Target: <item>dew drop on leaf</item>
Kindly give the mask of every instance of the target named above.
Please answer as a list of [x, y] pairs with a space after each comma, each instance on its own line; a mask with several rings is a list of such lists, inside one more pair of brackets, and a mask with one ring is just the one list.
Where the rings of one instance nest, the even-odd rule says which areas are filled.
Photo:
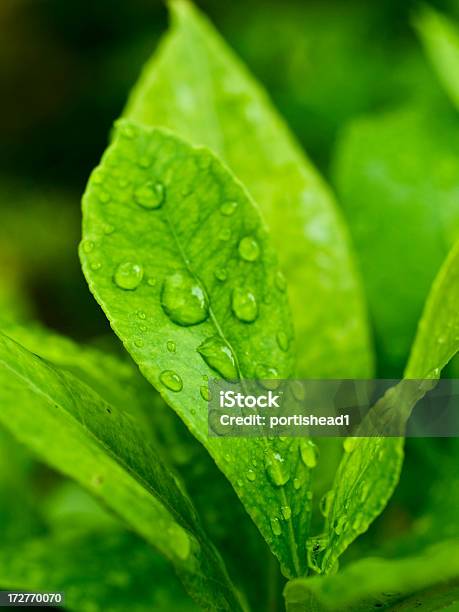
[[141, 282], [143, 277], [143, 268], [140, 264], [129, 261], [120, 264], [115, 272], [114, 279], [115, 284], [120, 288], [124, 290], [135, 290]]
[[283, 331], [281, 331], [277, 333], [276, 338], [278, 345], [280, 349], [286, 352], [288, 350], [289, 346], [289, 338], [287, 334]]
[[310, 440], [302, 439], [300, 442], [300, 455], [303, 462], [308, 468], [312, 469], [317, 466], [318, 456], [319, 451], [316, 444]]
[[201, 396], [205, 401], [209, 401], [210, 399], [210, 394], [209, 389], [207, 385], [202, 385], [200, 388], [200, 392]]
[[305, 397], [305, 392], [303, 384], [301, 381], [290, 381], [289, 386], [293, 395], [295, 399], [299, 401], [303, 401]]
[[290, 506], [286, 505], [281, 507], [281, 511], [284, 519], [287, 520], [291, 519], [292, 513]]
[[334, 493], [331, 489], [328, 492], [323, 495], [319, 503], [319, 508], [322, 515], [326, 518], [329, 514], [331, 509], [331, 505], [333, 501]]
[[84, 240], [82, 244], [82, 248], [84, 253], [88, 254], [93, 251], [94, 247], [95, 246], [93, 241], [89, 240]]
[[232, 295], [232, 309], [235, 315], [240, 321], [248, 323], [252, 322], [258, 317], [258, 305], [255, 296], [252, 292], [239, 288], [235, 288]]
[[301, 480], [299, 478], [295, 478], [293, 481], [293, 485], [295, 490], [299, 490], [301, 487]]
[[347, 518], [345, 516], [341, 516], [336, 522], [334, 526], [334, 530], [337, 535], [341, 535], [347, 528], [348, 524]]
[[163, 309], [170, 319], [175, 323], [184, 326], [194, 325], [200, 323], [206, 319], [208, 315], [208, 301], [205, 293], [201, 285], [186, 272], [176, 271], [168, 276], [164, 281], [161, 293], [161, 302]]
[[275, 536], [280, 536], [282, 532], [282, 528], [279, 519], [275, 517], [274, 517], [270, 519], [270, 522], [272, 531]]
[[255, 375], [258, 380], [263, 387], [269, 390], [274, 390], [278, 388], [280, 384], [280, 380], [277, 380], [279, 375], [278, 371], [274, 368], [270, 366], [262, 364], [257, 364], [255, 371]]
[[227, 380], [236, 380], [238, 377], [235, 359], [231, 349], [219, 336], [212, 336], [204, 341], [197, 349], [197, 350], [207, 364], [224, 378]]
[[135, 190], [134, 194], [134, 198], [137, 204], [146, 209], [157, 209], [163, 204], [165, 197], [165, 190], [164, 185], [160, 182], [153, 182], [149, 181], [144, 184]]
[[160, 375], [160, 382], [169, 389], [175, 392], [178, 392], [182, 390], [183, 386], [182, 380], [180, 376], [175, 372], [171, 370], [164, 370]]
[[227, 216], [231, 216], [235, 211], [238, 205], [239, 204], [235, 201], [230, 201], [223, 203], [220, 208], [220, 211], [222, 215]]
[[175, 342], [170, 340], [171, 341], [168, 341], [166, 346], [168, 351], [172, 353], [174, 353], [176, 350], [176, 344]]
[[358, 531], [360, 531], [364, 525], [364, 518], [363, 514], [361, 512], [357, 513], [353, 521], [352, 526], [353, 530]]
[[250, 469], [249, 469], [246, 474], [248, 480], [251, 482], [255, 481], [256, 477], [256, 474], [254, 470]]
[[250, 262], [254, 262], [259, 258], [260, 252], [260, 248], [257, 241], [251, 237], [244, 237], [239, 243], [238, 249], [240, 257], [244, 260]]
[[265, 457], [265, 469], [268, 477], [272, 484], [277, 487], [283, 486], [290, 480], [290, 474], [283, 458], [278, 452], [269, 451]]
[[135, 346], [139, 348], [142, 348], [144, 345], [144, 341], [141, 339], [136, 339], [134, 342]]

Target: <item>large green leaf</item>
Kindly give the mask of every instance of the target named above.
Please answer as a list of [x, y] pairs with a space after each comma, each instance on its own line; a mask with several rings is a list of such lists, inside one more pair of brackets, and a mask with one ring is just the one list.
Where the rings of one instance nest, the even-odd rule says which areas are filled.
[[298, 371], [301, 376], [312, 377], [366, 376], [372, 372], [366, 318], [360, 289], [349, 248], [347, 235], [330, 193], [272, 106], [266, 94], [205, 18], [189, 2], [175, 1], [171, 3], [173, 23], [171, 29], [157, 52], [146, 66], [139, 82], [132, 93], [124, 115], [147, 125], [168, 127], [191, 142], [209, 147], [223, 159], [243, 182], [260, 207], [272, 233], [272, 238], [288, 281], [298, 347]]
[[34, 592], [65, 592], [65, 609], [81, 612], [123, 612], [128, 609], [138, 612], [153, 610], [157, 612], [169, 612], [174, 609], [183, 612], [196, 612], [198, 609], [183, 591], [180, 584], [167, 563], [144, 542], [132, 534], [118, 530], [109, 532], [89, 531], [85, 533], [64, 532], [40, 538], [31, 538], [0, 547], [0, 587], [6, 590], [22, 590]]
[[176, 478], [164, 467], [155, 452], [146, 442], [134, 419], [116, 405], [107, 403], [89, 387], [67, 371], [53, 366], [31, 353], [3, 334], [0, 334], [0, 393], [1, 401], [0, 422], [19, 439], [51, 466], [74, 479], [107, 504], [139, 534], [152, 544], [172, 562], [189, 592], [201, 606], [207, 609], [240, 609], [238, 598], [229, 580], [219, 557], [203, 533], [194, 510]]
[[[346, 452], [342, 458], [328, 502], [325, 530], [325, 535], [310, 542], [313, 565], [319, 571], [327, 573], [331, 571], [338, 557], [357, 536], [365, 531], [374, 519], [384, 508], [398, 481], [402, 460], [403, 438], [386, 437], [348, 439], [345, 444]], [[459, 349], [459, 314], [457, 308], [459, 297], [459, 243], [457, 243], [448, 256], [435, 280], [428, 298], [405, 373], [405, 378], [417, 380], [439, 378], [441, 371]], [[400, 395], [386, 395], [383, 401], [386, 409], [392, 401], [394, 414], [401, 412]]]
[[415, 25], [427, 55], [436, 71], [441, 82], [454, 105], [459, 109], [459, 29], [457, 24], [432, 8], [426, 6], [416, 15]]
[[[457, 584], [447, 584], [459, 576], [459, 539], [444, 541], [428, 548], [418, 555], [399, 559], [369, 558], [360, 560], [351, 564], [335, 575], [308, 579], [301, 578], [289, 582], [285, 590], [288, 611], [305, 612], [331, 610], [362, 612], [372, 609], [387, 610], [398, 610], [422, 607], [422, 610], [436, 610], [444, 607], [430, 607], [430, 602], [446, 604], [459, 601], [459, 590]], [[440, 584], [441, 591], [424, 592], [406, 602], [417, 605], [403, 607], [406, 596], [412, 593]]]
[[456, 114], [441, 106], [429, 108], [410, 107], [381, 116], [357, 120], [345, 131], [339, 144], [335, 164], [336, 184], [359, 256], [375, 331], [376, 346], [380, 360], [380, 374], [387, 377], [401, 376], [429, 288], [444, 259], [459, 233], [459, 124]]
[[239, 378], [287, 378], [292, 370], [293, 356], [289, 347], [292, 333], [284, 284], [257, 210], [243, 188], [208, 150], [191, 147], [167, 132], [124, 122], [100, 165], [93, 174], [84, 198], [84, 240], [80, 251], [85, 275], [92, 291], [108, 316], [112, 326], [147, 378], [181, 417], [196, 437], [204, 444], [228, 478], [289, 575], [300, 575], [305, 569], [304, 541], [308, 530], [309, 490], [309, 468], [302, 460], [297, 439], [286, 443], [278, 440], [209, 438], [207, 422], [207, 381], [210, 377]]

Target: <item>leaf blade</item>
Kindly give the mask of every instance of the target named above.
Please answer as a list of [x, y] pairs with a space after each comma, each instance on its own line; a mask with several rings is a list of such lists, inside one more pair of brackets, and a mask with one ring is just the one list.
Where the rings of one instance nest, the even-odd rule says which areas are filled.
[[[167, 472], [152, 449], [145, 444], [132, 419], [116, 407], [108, 404], [88, 387], [72, 375], [45, 362], [0, 333], [0, 367], [2, 404], [0, 419], [9, 431], [47, 462], [58, 470], [76, 480], [97, 497], [101, 498], [138, 532], [173, 563], [189, 591], [204, 607], [218, 604], [229, 609], [238, 602], [223, 568], [211, 545], [206, 541], [190, 503], [171, 475]], [[36, 418], [30, 420], [31, 397]], [[206, 584], [206, 571], [211, 582]], [[52, 433], [59, 430], [59, 439]]]
[[372, 359], [363, 298], [349, 247], [348, 237], [332, 196], [272, 106], [266, 94], [205, 18], [189, 2], [171, 2], [172, 27], [157, 53], [145, 67], [141, 78], [131, 95], [124, 115], [148, 125], [166, 126], [191, 142], [208, 146], [224, 160], [242, 181], [259, 205], [271, 231], [288, 282], [298, 347], [298, 372], [300, 376], [315, 377], [366, 376], [372, 371]]
[[[277, 338], [280, 330], [290, 338], [292, 333], [286, 298], [266, 232], [257, 211], [242, 187], [211, 153], [204, 149], [191, 147], [168, 132], [129, 123], [124, 123], [91, 180], [84, 201], [84, 241], [80, 250], [84, 272], [92, 291], [109, 318], [113, 327], [147, 379], [153, 384], [212, 455], [218, 466], [227, 476], [288, 574], [301, 574], [306, 565], [301, 543], [307, 535], [309, 503], [308, 493], [309, 471], [302, 461], [297, 440], [290, 445], [264, 439], [208, 438], [207, 401], [200, 388], [216, 375], [231, 378], [235, 371], [244, 378], [287, 378], [292, 369], [293, 353], [281, 347]], [[134, 291], [120, 288], [115, 280], [118, 266], [134, 257], [140, 259], [146, 276]], [[166, 197], [159, 208], [147, 211], [135, 200], [136, 189], [146, 181], [160, 181]], [[234, 293], [248, 286], [258, 305], [255, 321], [239, 317], [234, 302]], [[287, 487], [274, 485], [265, 468], [266, 455], [276, 454], [290, 472]], [[280, 534], [276, 524], [283, 520], [281, 509], [290, 505], [292, 512]], [[118, 172], [131, 181], [130, 190], [119, 190]], [[183, 298], [182, 287], [200, 297], [200, 304]], [[134, 313], [140, 310], [146, 313], [141, 333]], [[102, 230], [106, 223], [120, 229], [107, 236]], [[296, 476], [305, 485], [299, 493], [293, 485]], [[135, 160], [149, 158], [148, 168], [139, 167]], [[225, 207], [228, 202], [237, 204], [231, 215], [227, 215]], [[226, 269], [225, 281], [221, 281], [213, 272]], [[258, 248], [245, 251], [247, 239], [256, 243]], [[101, 189], [110, 196], [110, 202], [100, 202]], [[183, 313], [183, 304], [193, 304], [192, 312]], [[177, 234], [186, 247], [176, 249]], [[103, 259], [106, 269], [93, 265]], [[87, 254], [84, 247], [89, 243], [94, 245]], [[196, 317], [194, 326], [189, 324], [189, 316]], [[201, 317], [203, 303], [208, 316]], [[228, 353], [233, 357], [228, 372]], [[222, 241], [221, 231], [227, 232]]]

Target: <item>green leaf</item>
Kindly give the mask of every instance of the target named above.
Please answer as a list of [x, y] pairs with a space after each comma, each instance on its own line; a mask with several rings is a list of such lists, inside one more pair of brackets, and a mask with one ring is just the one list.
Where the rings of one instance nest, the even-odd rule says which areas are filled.
[[[283, 341], [292, 335], [284, 284], [258, 212], [242, 187], [208, 150], [191, 147], [165, 131], [123, 123], [99, 168], [93, 174], [83, 201], [83, 242], [80, 250], [84, 272], [92, 291], [108, 316], [112, 326], [146, 377], [157, 389], [209, 451], [219, 467], [229, 479], [249, 512], [289, 575], [300, 575], [305, 569], [304, 540], [307, 534], [309, 469], [301, 460], [298, 440], [270, 442], [266, 439], [223, 439], [208, 437], [207, 381], [210, 377], [285, 378], [291, 374], [293, 357]], [[285, 486], [279, 486], [270, 477], [269, 463], [281, 463], [288, 481]], [[152, 188], [161, 191], [161, 205], [152, 209], [144, 206], [143, 194]], [[291, 516], [284, 520], [281, 509], [290, 506]], [[251, 301], [239, 303], [240, 295], [253, 296]], [[116, 229], [107, 235], [104, 230], [107, 225]], [[129, 181], [129, 187], [120, 187], [119, 181]], [[138, 311], [145, 313], [145, 319], [139, 320]]]
[[[317, 560], [313, 559], [316, 570], [327, 573], [331, 571], [337, 558], [357, 536], [365, 531], [374, 519], [384, 508], [398, 482], [402, 461], [403, 438], [374, 438], [349, 439], [344, 446], [347, 450], [338, 469], [330, 496], [329, 511], [326, 522], [325, 547], [319, 548], [319, 544], [324, 541], [324, 537], [310, 543], [311, 548], [315, 543]], [[459, 243], [457, 243], [448, 256], [435, 280], [428, 298], [405, 373], [405, 378], [419, 380], [439, 377], [442, 369], [459, 350], [459, 315], [457, 309], [459, 294]], [[399, 402], [397, 394], [395, 398], [388, 395], [383, 401], [387, 407], [391, 401]], [[402, 407], [395, 404], [393, 409], [400, 412]]]
[[456, 23], [431, 7], [425, 6], [416, 16], [414, 23], [426, 53], [444, 88], [454, 105], [459, 109], [459, 29]]
[[450, 252], [442, 266], [433, 284], [422, 315], [405, 374], [406, 378], [438, 378], [441, 371], [455, 355], [459, 350], [459, 312], [457, 306], [459, 299], [459, 242], [457, 242]]
[[[459, 540], [455, 539], [442, 542], [428, 548], [418, 555], [399, 559], [367, 558], [350, 564], [337, 574], [332, 576], [294, 579], [287, 584], [284, 592], [288, 611], [334, 610], [360, 612], [376, 609], [390, 610], [413, 609], [409, 606], [403, 607], [404, 596], [440, 584], [443, 592], [442, 602], [447, 603], [457, 601], [458, 591], [446, 583], [459, 577]], [[437, 610], [441, 607], [429, 607], [429, 600], [434, 597], [439, 598], [439, 592], [423, 593], [410, 600], [422, 602], [422, 609]]]
[[149, 609], [158, 612], [169, 612], [173, 610], [190, 612], [199, 610], [183, 591], [181, 586], [168, 564], [143, 541], [131, 534], [117, 530], [111, 533], [94, 531], [89, 531], [83, 534], [64, 531], [56, 535], [16, 542], [12, 545], [0, 547], [0, 585], [1, 589], [46, 592], [65, 592], [65, 609], [81, 612], [123, 612], [128, 609], [139, 612]]
[[431, 284], [443, 261], [459, 234], [459, 123], [456, 115], [443, 108], [423, 108], [412, 106], [389, 114], [355, 121], [344, 133], [339, 144], [335, 161], [335, 175], [338, 192], [346, 214], [359, 257], [374, 326], [377, 351], [380, 362], [380, 375], [388, 377], [400, 377], [407, 360], [420, 315]]
[[153, 545], [172, 562], [190, 594], [204, 609], [240, 609], [238, 598], [227, 576], [219, 557], [203, 533], [193, 508], [177, 480], [163, 465], [132, 418], [116, 405], [109, 404], [90, 388], [65, 370], [52, 366], [0, 333], [0, 394], [2, 406], [0, 422], [21, 441], [55, 469], [74, 479], [109, 506], [140, 535]]
[[157, 52], [146, 66], [139, 82], [133, 90], [124, 115], [147, 125], [166, 127], [193, 143], [207, 146], [225, 160], [259, 205], [272, 233], [272, 238], [288, 281], [290, 299], [295, 323], [298, 352], [298, 372], [301, 377], [370, 376], [372, 359], [369, 344], [366, 315], [346, 232], [338, 213], [332, 196], [272, 106], [266, 94], [205, 18], [189, 2], [175, 1], [171, 3], [173, 23], [170, 31]]

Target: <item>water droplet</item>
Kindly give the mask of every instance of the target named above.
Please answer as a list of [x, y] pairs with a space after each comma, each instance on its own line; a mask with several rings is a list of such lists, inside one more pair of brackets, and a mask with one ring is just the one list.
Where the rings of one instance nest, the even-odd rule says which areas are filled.
[[305, 397], [305, 392], [303, 384], [301, 381], [291, 381], [289, 386], [295, 399], [298, 401], [303, 401]]
[[255, 375], [258, 380], [263, 387], [269, 390], [274, 390], [278, 388], [281, 383], [277, 379], [279, 375], [278, 371], [274, 368], [263, 364], [257, 364], [255, 371]]
[[271, 527], [272, 531], [275, 536], [280, 536], [282, 532], [282, 528], [279, 519], [273, 516], [270, 520]]
[[231, 232], [230, 229], [226, 228], [222, 229], [219, 235], [220, 240], [227, 241], [229, 240], [231, 236]]
[[184, 529], [178, 526], [173, 525], [167, 529], [167, 533], [169, 537], [169, 541], [172, 548], [177, 556], [182, 560], [186, 560], [190, 554], [191, 548], [191, 544], [188, 536]]
[[176, 271], [165, 279], [162, 289], [161, 296], [161, 303], [164, 310], [169, 317], [174, 323], [185, 326], [194, 325], [200, 323], [206, 319], [208, 315], [208, 301], [204, 291], [200, 284], [186, 272]]
[[357, 513], [352, 524], [352, 526], [353, 530], [358, 531], [359, 531], [363, 528], [364, 524], [364, 515], [360, 512], [358, 513]]
[[258, 307], [255, 296], [252, 292], [239, 288], [235, 288], [232, 295], [232, 309], [237, 318], [242, 321], [248, 323], [252, 322], [258, 317]]
[[350, 453], [355, 449], [359, 442], [360, 438], [349, 436], [351, 437], [346, 437], [343, 442], [343, 447], [345, 451], [345, 452]]
[[249, 469], [246, 475], [248, 480], [251, 482], [255, 481], [256, 477], [256, 474], [254, 470]]
[[345, 516], [341, 516], [336, 522], [334, 528], [334, 530], [337, 535], [341, 535], [347, 528], [348, 524], [347, 518]]
[[282, 514], [285, 520], [289, 520], [291, 518], [292, 514], [292, 512], [290, 506], [286, 505], [287, 506], [282, 506], [281, 509]]
[[360, 498], [361, 502], [364, 502], [367, 498], [369, 491], [369, 486], [367, 482], [366, 481], [362, 481], [360, 488]]
[[310, 440], [302, 439], [300, 441], [300, 455], [303, 462], [308, 468], [312, 469], [316, 467], [318, 459], [318, 455], [319, 451], [317, 445]]
[[143, 332], [147, 331], [147, 326], [143, 324], [142, 324], [140, 325], [139, 326], [139, 330]]
[[91, 270], [96, 271], [100, 269], [101, 269], [102, 265], [100, 262], [92, 262], [90, 266]]
[[221, 214], [225, 216], [231, 216], [235, 211], [238, 205], [239, 204], [235, 201], [228, 201], [221, 205], [220, 210]]
[[82, 244], [83, 252], [87, 254], [88, 254], [93, 251], [94, 247], [95, 246], [93, 241], [89, 240], [84, 240]]
[[170, 340], [169, 342], [168, 340], [166, 347], [167, 345], [167, 350], [172, 353], [174, 353], [176, 350], [176, 344], [175, 342]]
[[159, 182], [151, 182], [149, 181], [135, 190], [134, 195], [135, 201], [142, 207], [148, 209], [157, 209], [163, 204], [165, 197], [165, 189], [163, 184]]
[[217, 268], [214, 273], [217, 280], [224, 282], [227, 278], [227, 273], [226, 269], [222, 268]]
[[254, 262], [259, 258], [260, 252], [260, 248], [257, 241], [251, 237], [244, 237], [239, 243], [239, 248], [238, 246], [239, 253], [242, 259], [249, 262]]
[[301, 487], [301, 480], [299, 478], [295, 478], [293, 481], [293, 485], [295, 490], [299, 490]]
[[329, 515], [331, 508], [331, 507], [333, 500], [334, 494], [332, 490], [329, 491], [323, 495], [319, 503], [319, 508], [321, 513], [325, 518]]
[[200, 393], [202, 398], [206, 401], [210, 401], [210, 393], [209, 389], [207, 385], [204, 385], [200, 387]]
[[109, 202], [111, 198], [110, 194], [104, 191], [101, 191], [98, 195], [99, 201], [105, 204]]
[[285, 278], [282, 272], [278, 271], [276, 274], [275, 279], [275, 284], [279, 291], [284, 292], [285, 292], [287, 285], [286, 279]]
[[289, 346], [289, 338], [287, 334], [283, 331], [279, 331], [281, 332], [278, 332], [276, 337], [278, 345], [280, 349], [286, 352], [288, 350]]
[[290, 480], [290, 474], [283, 458], [278, 452], [269, 451], [265, 457], [265, 469], [269, 479], [275, 487], [279, 487], [283, 486]]
[[134, 342], [135, 346], [139, 348], [142, 348], [144, 345], [144, 341], [141, 339], [136, 339]]
[[154, 287], [157, 283], [156, 279], [151, 277], [149, 279], [148, 277], [147, 283], [149, 286]]
[[120, 264], [117, 269], [114, 276], [114, 281], [118, 287], [124, 290], [135, 290], [141, 283], [143, 276], [143, 267], [137, 263], [128, 261]]
[[213, 369], [218, 372], [221, 376], [227, 380], [237, 380], [238, 378], [235, 359], [230, 347], [218, 336], [214, 336], [207, 339], [199, 346], [197, 350], [203, 358], [206, 363]]
[[175, 372], [171, 370], [164, 370], [160, 375], [160, 379], [161, 383], [174, 392], [178, 392], [182, 390], [183, 386], [182, 380], [180, 376]]
[[137, 313], [137, 317], [138, 315], [139, 319], [144, 320], [146, 319], [146, 313], [144, 311], [140, 310]]

